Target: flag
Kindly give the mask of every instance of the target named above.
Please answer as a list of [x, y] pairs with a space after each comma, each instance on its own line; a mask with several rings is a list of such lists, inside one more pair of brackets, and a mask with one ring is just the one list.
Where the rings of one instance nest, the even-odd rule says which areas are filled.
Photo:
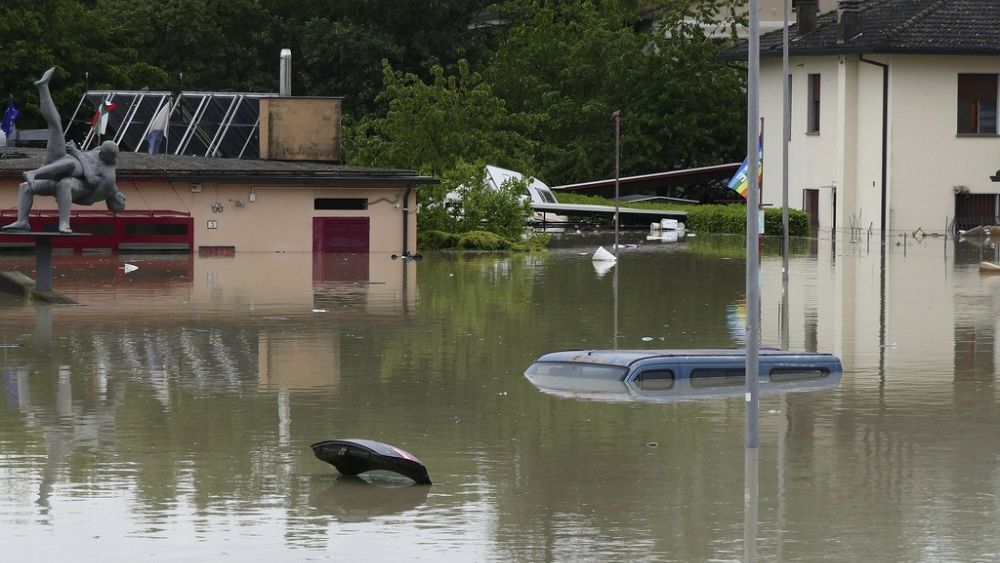
[[159, 151], [158, 147], [165, 135], [168, 126], [170, 102], [169, 101], [157, 112], [150, 125], [150, 129], [145, 138], [148, 145], [148, 154], [157, 154]]
[[107, 127], [109, 113], [117, 108], [117, 104], [114, 102], [109, 100], [105, 100], [99, 106], [92, 119], [92, 127], [98, 130], [99, 135], [105, 135]]
[[[743, 161], [743, 162], [735, 174], [730, 180], [727, 187], [734, 190], [746, 199], [749, 188], [748, 172], [749, 162], [749, 157]], [[763, 147], [762, 140], [759, 140], [758, 147], [758, 183], [762, 182], [763, 170]]]
[[0, 130], [2, 130], [5, 136], [10, 137], [14, 129], [14, 123], [19, 115], [19, 110], [15, 107], [12, 94], [9, 98], [8, 106], [4, 112], [2, 122], [0, 122]]

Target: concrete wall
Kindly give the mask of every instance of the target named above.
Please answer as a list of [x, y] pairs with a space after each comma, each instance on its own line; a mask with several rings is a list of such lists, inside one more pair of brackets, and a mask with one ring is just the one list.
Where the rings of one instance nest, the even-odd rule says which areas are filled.
[[954, 186], [967, 186], [972, 193], [999, 193], [1000, 186], [989, 178], [1000, 166], [1000, 136], [957, 136], [957, 80], [960, 73], [1000, 73], [1000, 56], [937, 57], [923, 56], [898, 56], [892, 58], [892, 80], [890, 90], [894, 117], [891, 130], [891, 230], [908, 232], [920, 227], [925, 231], [942, 232], [947, 217], [954, 217]]
[[[837, 60], [830, 58], [794, 58], [789, 61], [792, 76], [791, 139], [789, 146], [789, 206], [794, 209], [804, 209], [803, 189], [816, 189], [820, 191], [820, 228], [831, 228], [833, 223], [833, 191], [843, 173], [838, 151], [840, 136], [844, 134], [844, 125], [836, 109], [840, 93], [839, 68]], [[762, 60], [760, 85], [761, 115], [764, 119], [764, 175], [763, 200], [765, 204], [779, 206], [782, 202], [782, 127], [783, 99], [781, 77], [781, 60], [768, 59]], [[820, 133], [807, 133], [808, 74], [821, 74], [821, 94]]]
[[[871, 55], [866, 58], [889, 65], [888, 153], [887, 188], [888, 205], [887, 226], [891, 234], [909, 233], [919, 228], [928, 233], [943, 233], [947, 222], [954, 217], [954, 186], [966, 186], [971, 193], [999, 193], [1000, 186], [988, 179], [1000, 166], [1000, 136], [958, 136], [956, 127], [957, 77], [959, 73], [1000, 73], [1000, 56], [961, 56]], [[792, 90], [791, 140], [789, 150], [789, 203], [792, 208], [803, 209], [802, 189], [820, 189], [820, 229], [846, 229], [853, 225], [879, 231], [882, 221], [882, 68], [859, 61], [858, 56], [791, 58]], [[761, 114], [765, 119], [765, 142], [764, 203], [781, 205], [781, 148], [782, 100], [780, 58], [766, 58], [761, 64]], [[806, 134], [808, 74], [821, 74], [821, 121], [819, 134]], [[836, 190], [836, 218], [832, 213]]]
[[316, 161], [340, 162], [341, 158], [341, 100], [336, 98], [315, 98], [275, 97], [260, 99], [260, 157], [265, 160]]

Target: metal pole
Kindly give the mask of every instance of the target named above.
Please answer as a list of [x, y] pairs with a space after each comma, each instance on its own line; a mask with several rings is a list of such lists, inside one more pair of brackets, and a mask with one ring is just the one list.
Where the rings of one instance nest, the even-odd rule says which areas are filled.
[[782, 226], [783, 234], [782, 257], [782, 292], [781, 331], [782, 349], [788, 350], [789, 346], [789, 294], [788, 290], [789, 276], [789, 255], [790, 251], [789, 212], [788, 202], [789, 194], [789, 154], [791, 110], [790, 103], [791, 77], [789, 73], [789, 23], [788, 16], [790, 8], [790, 0], [784, 0], [783, 47], [783, 116], [782, 181]]
[[621, 266], [617, 263], [614, 268], [613, 279], [613, 312], [614, 316], [613, 323], [613, 349], [617, 350], [619, 346], [619, 302], [618, 298], [619, 294], [619, 274]]
[[615, 209], [614, 226], [615, 230], [614, 235], [614, 254], [617, 260], [619, 248], [619, 189], [620, 167], [620, 129], [621, 115], [620, 110], [616, 110], [612, 116], [615, 126]]
[[749, 189], [748, 193], [746, 231], [746, 284], [747, 306], [746, 381], [745, 447], [750, 448], [758, 447], [759, 417], [758, 384], [760, 326], [759, 247], [758, 230], [760, 195], [758, 143], [759, 139], [759, 57], [760, 43], [759, 20], [759, 0], [749, 0], [749, 14], [750, 18], [748, 60], [748, 98], [747, 137], [748, 165], [747, 172]]

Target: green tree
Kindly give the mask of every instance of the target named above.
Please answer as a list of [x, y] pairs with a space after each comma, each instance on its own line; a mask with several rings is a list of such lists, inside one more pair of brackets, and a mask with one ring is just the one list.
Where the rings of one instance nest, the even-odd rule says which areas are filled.
[[22, 113], [16, 125], [21, 128], [44, 127], [38, 108], [36, 90], [33, 83], [48, 67], [58, 67], [52, 90], [54, 101], [63, 111], [75, 107], [86, 89], [107, 87], [138, 88], [148, 81], [159, 79], [166, 75], [158, 68], [140, 59], [123, 23], [111, 13], [77, 0], [6, 0], [0, 4], [0, 35], [4, 48], [0, 63], [0, 82], [4, 87], [2, 94], [11, 94]]
[[[181, 90], [212, 90], [258, 92], [272, 92], [277, 90], [278, 78], [279, 37], [275, 32], [278, 23], [260, 0], [161, 0], [154, 2], [137, 2], [133, 0], [97, 0], [96, 9], [116, 32], [116, 38], [134, 49], [138, 58], [163, 70], [159, 82], [144, 85], [154, 89]], [[127, 88], [126, 84], [114, 84], [115, 88]]]
[[267, 4], [272, 14], [281, 22], [278, 33], [293, 52], [295, 74], [292, 90], [312, 95], [344, 95], [345, 121], [352, 123], [381, 108], [375, 100], [381, 89], [381, 59], [387, 59], [393, 68], [427, 79], [433, 66], [452, 67], [462, 58], [472, 61], [474, 66], [490, 57], [495, 48], [497, 29], [477, 28], [469, 23], [493, 0], [436, 0], [431, 3], [421, 0], [270, 0]]
[[743, 74], [716, 61], [720, 44], [705, 37], [701, 27], [684, 18], [703, 15], [679, 4], [667, 9], [657, 32], [637, 31], [638, 13], [619, 5], [581, 0], [562, 2], [528, 0], [505, 3], [505, 12], [512, 21], [510, 32], [497, 52], [486, 75], [512, 111], [543, 114], [540, 126], [530, 134], [537, 143], [538, 176], [551, 184], [589, 180], [613, 174], [614, 142], [610, 115], [616, 110], [622, 110], [622, 170], [625, 174], [709, 164], [742, 158], [745, 121]]
[[532, 144], [521, 132], [533, 128], [535, 117], [528, 114], [509, 112], [504, 101], [493, 94], [490, 86], [463, 61], [459, 62], [455, 74], [448, 76], [439, 65], [431, 69], [432, 80], [427, 84], [415, 75], [394, 70], [387, 61], [383, 61], [384, 90], [378, 97], [388, 108], [384, 115], [366, 119], [359, 128], [348, 133], [345, 145], [354, 164], [408, 168], [439, 176], [452, 169], [461, 161], [481, 161], [528, 171], [532, 166]]

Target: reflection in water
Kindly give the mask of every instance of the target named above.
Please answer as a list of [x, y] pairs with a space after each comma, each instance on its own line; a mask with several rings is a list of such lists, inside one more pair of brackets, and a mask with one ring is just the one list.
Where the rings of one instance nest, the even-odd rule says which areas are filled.
[[342, 522], [365, 522], [377, 517], [394, 515], [415, 509], [425, 502], [431, 487], [415, 485], [410, 480], [395, 481], [387, 477], [365, 477], [339, 475], [328, 477], [311, 479], [310, 486], [309, 503], [318, 513], [330, 515]]
[[[609, 346], [625, 348], [728, 348], [741, 344], [730, 330], [731, 306], [745, 298], [742, 238], [696, 237], [672, 245], [644, 244], [624, 254], [615, 275], [596, 276], [589, 256], [602, 240], [564, 236], [548, 254], [428, 254], [417, 264], [372, 254], [364, 265], [295, 254], [238, 254], [233, 257], [129, 257], [141, 269], [125, 276], [114, 256], [55, 256], [56, 287], [81, 304], [40, 309], [0, 300], [0, 509], [5, 557], [20, 561], [65, 560], [64, 546], [71, 545], [79, 559], [131, 560], [149, 553], [182, 560], [296, 560], [358, 554], [377, 560], [738, 560], [752, 552], [759, 560], [990, 560], [1000, 551], [996, 428], [1000, 421], [996, 379], [1000, 278], [979, 276], [980, 247], [929, 240], [890, 246], [884, 263], [859, 240], [807, 242], [793, 248], [788, 286], [790, 308], [781, 312], [781, 258], [766, 243], [762, 268], [762, 345], [780, 346], [785, 325], [790, 349], [829, 351], [842, 357], [846, 373], [834, 389], [761, 398], [757, 517], [749, 519], [741, 396], [661, 404], [572, 401], [544, 394], [521, 376], [527, 365], [547, 351]], [[435, 476], [434, 486], [396, 489], [340, 480], [307, 446], [330, 436], [365, 436], [417, 452]], [[0, 258], [4, 270], [32, 269], [31, 257]], [[35, 324], [48, 312], [45, 339]]]

